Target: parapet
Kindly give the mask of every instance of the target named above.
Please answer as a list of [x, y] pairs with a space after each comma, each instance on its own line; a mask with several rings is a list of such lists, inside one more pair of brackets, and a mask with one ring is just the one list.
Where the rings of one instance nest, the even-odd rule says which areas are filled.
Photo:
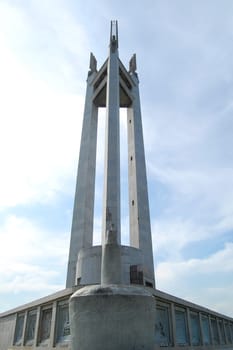
[[[157, 316], [154, 322], [154, 349], [160, 349], [161, 346], [166, 350], [191, 350], [195, 346], [196, 350], [215, 350], [233, 349], [233, 318], [228, 317], [200, 306], [152, 288], [142, 287], [149, 291], [154, 296]], [[4, 313], [0, 314], [0, 350], [11, 350], [15, 349], [27, 350], [30, 343], [30, 350], [40, 350], [45, 347], [48, 350], [70, 349], [70, 336], [69, 313], [68, 303], [72, 294], [82, 286], [69, 288]]]

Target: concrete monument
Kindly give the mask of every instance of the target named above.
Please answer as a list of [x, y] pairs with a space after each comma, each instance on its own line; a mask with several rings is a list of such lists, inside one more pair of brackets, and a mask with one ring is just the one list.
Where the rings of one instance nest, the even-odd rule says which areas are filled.
[[[116, 21], [111, 21], [109, 57], [97, 73], [97, 61], [92, 53], [90, 59], [90, 70], [88, 75], [84, 115], [76, 189], [71, 236], [66, 288], [79, 284], [86, 284], [101, 283], [101, 264], [103, 279], [105, 274], [104, 270], [105, 248], [106, 241], [113, 239], [118, 244], [119, 256], [119, 261], [114, 268], [114, 261], [111, 262], [111, 268], [119, 275], [117, 280], [127, 285], [133, 277], [140, 279], [142, 284], [155, 287], [153, 257], [148, 196], [144, 149], [139, 94], [139, 82], [136, 70], [136, 54], [131, 58], [129, 72], [121, 62], [118, 55], [118, 30]], [[98, 114], [98, 107], [106, 107], [106, 134], [103, 209], [102, 247], [93, 246], [93, 218], [95, 182], [96, 154]], [[120, 190], [120, 156], [119, 107], [127, 107], [128, 143], [129, 204], [130, 224], [130, 247], [121, 246]]]
[[[140, 283], [144, 285], [154, 286], [154, 273], [146, 173], [138, 85], [138, 79], [136, 71], [136, 59], [135, 54], [130, 62], [130, 68], [129, 73], [118, 58], [118, 33], [117, 22], [111, 21], [109, 53], [108, 59], [97, 74], [96, 69], [96, 61], [91, 53], [90, 65], [91, 69], [88, 75], [86, 100], [77, 183], [76, 197], [79, 201], [74, 208], [70, 255], [68, 267], [67, 282], [69, 288], [77, 282], [82, 285], [83, 281], [93, 284], [80, 289], [72, 296], [70, 302], [71, 336], [71, 343], [72, 349], [89, 350], [126, 349], [153, 349], [154, 338], [155, 300], [151, 293], [142, 286], [133, 286], [130, 282]], [[94, 188], [97, 124], [97, 109], [102, 106], [106, 107], [105, 175], [104, 180], [102, 248], [96, 253], [96, 247], [92, 247], [93, 224]], [[128, 111], [128, 137], [130, 232], [131, 244], [134, 248], [121, 246], [120, 199], [120, 156], [119, 107], [126, 107]], [[101, 265], [92, 280], [90, 274], [96, 264], [96, 257], [101, 255], [98, 260]], [[133, 282], [132, 267], [135, 267], [136, 278]], [[88, 158], [88, 164], [80, 163]], [[86, 212], [79, 222], [80, 214]], [[137, 277], [137, 273], [141, 275], [141, 279]], [[97, 282], [101, 285], [92, 285]], [[89, 206], [88, 211], [85, 204]]]
[[[118, 57], [118, 33], [117, 22], [111, 21], [109, 54], [107, 60], [98, 71], [95, 56], [90, 55], [90, 68], [88, 74], [82, 134], [73, 216], [66, 289], [0, 314], [0, 350], [62, 350], [127, 350], [132, 349], [157, 350], [162, 347], [171, 350], [195, 349], [200, 350], [233, 350], [233, 319], [206, 308], [157, 290], [155, 284], [145, 161], [137, 71], [136, 56], [132, 55], [128, 71]], [[98, 111], [98, 107], [106, 107], [105, 171], [103, 205], [102, 246], [93, 246], [93, 224]], [[130, 229], [130, 246], [122, 246], [121, 241], [120, 202], [119, 107], [127, 107], [129, 197]]]

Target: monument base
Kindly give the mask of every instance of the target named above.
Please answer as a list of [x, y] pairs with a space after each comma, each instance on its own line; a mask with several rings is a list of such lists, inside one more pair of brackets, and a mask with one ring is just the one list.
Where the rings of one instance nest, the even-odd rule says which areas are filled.
[[152, 350], [154, 346], [155, 304], [155, 299], [149, 291], [142, 286], [122, 285], [93, 285], [84, 287], [74, 293], [70, 299], [71, 348], [73, 350], [120, 350]]

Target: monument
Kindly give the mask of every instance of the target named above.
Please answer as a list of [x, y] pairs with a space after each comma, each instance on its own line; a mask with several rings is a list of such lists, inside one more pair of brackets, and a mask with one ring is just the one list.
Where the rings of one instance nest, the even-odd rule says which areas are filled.
[[[229, 317], [158, 290], [155, 285], [150, 220], [139, 91], [139, 85], [135, 54], [131, 59], [127, 70], [118, 57], [118, 27], [116, 21], [111, 21], [109, 54], [107, 59], [98, 71], [95, 56], [90, 55], [90, 68], [88, 73], [83, 123], [73, 215], [67, 275], [66, 288], [53, 294], [0, 314], [0, 350], [40, 350], [44, 349], [91, 350], [132, 350], [157, 350], [164, 346], [167, 350], [195, 349], [200, 350], [233, 350], [233, 319]], [[106, 107], [104, 182], [102, 233], [102, 245], [93, 247], [93, 225], [98, 111], [99, 107]], [[127, 108], [129, 208], [130, 246], [121, 245], [120, 188], [120, 147], [119, 108]]]
[[[118, 52], [118, 29], [116, 21], [112, 21], [110, 34], [109, 57], [97, 73], [95, 57], [91, 54], [86, 96], [77, 181], [72, 227], [67, 279], [67, 287], [71, 287], [76, 284], [92, 284], [79, 290], [71, 297], [70, 308], [72, 349], [86, 350], [91, 349], [101, 350], [108, 349], [152, 349], [154, 341], [155, 300], [151, 293], [142, 286], [144, 285], [154, 287], [154, 272], [150, 220], [142, 127], [137, 72], [136, 74], [136, 56], [131, 57], [129, 71], [124, 66], [119, 59]], [[105, 154], [102, 239], [102, 247], [92, 247], [93, 235], [93, 218], [95, 179], [96, 145], [98, 107], [106, 107]], [[119, 111], [120, 107], [127, 107], [128, 145], [129, 201], [130, 225], [130, 247], [121, 246], [120, 189], [120, 156]], [[141, 286], [132, 286], [133, 282]], [[100, 282], [100, 286], [92, 285]]]
[[[101, 283], [101, 257], [107, 237], [114, 233], [116, 241], [119, 247], [122, 264], [113, 268], [119, 275], [118, 279], [123, 283], [130, 284], [130, 265], [132, 270], [131, 277], [137, 279], [141, 278], [141, 283], [155, 288], [152, 244], [145, 161], [138, 82], [136, 70], [136, 56], [131, 57], [129, 71], [124, 66], [119, 59], [118, 52], [118, 33], [117, 22], [112, 21], [111, 26], [109, 52], [109, 57], [97, 73], [97, 61], [92, 53], [90, 59], [90, 68], [87, 80], [87, 85], [80, 153], [72, 226], [66, 288], [78, 284]], [[93, 247], [93, 219], [95, 180], [96, 154], [98, 114], [98, 107], [106, 107], [105, 168], [104, 175], [103, 218], [102, 233], [102, 248]], [[121, 246], [120, 190], [120, 173], [119, 110], [121, 106], [127, 108], [128, 144], [129, 203], [130, 229], [130, 247]]]

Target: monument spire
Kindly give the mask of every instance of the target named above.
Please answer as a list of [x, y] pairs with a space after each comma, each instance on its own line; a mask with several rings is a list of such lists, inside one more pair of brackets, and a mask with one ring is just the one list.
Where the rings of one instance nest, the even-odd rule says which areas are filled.
[[102, 247], [101, 280], [102, 284], [121, 284], [121, 254], [119, 245], [121, 241], [120, 204], [120, 144], [119, 121], [119, 114], [120, 102], [119, 93], [120, 89], [119, 84], [119, 69], [118, 46], [118, 30], [117, 21], [111, 21], [110, 40], [110, 46], [107, 69], [106, 104], [106, 123], [105, 146], [105, 164], [103, 210], [103, 224]]
[[111, 22], [110, 35], [110, 47], [113, 48], [118, 49], [118, 22], [116, 20], [112, 20]]
[[117, 242], [120, 244], [121, 239], [120, 234], [120, 144], [119, 121], [119, 110], [120, 106], [119, 93], [119, 69], [118, 46], [118, 38], [117, 21], [111, 21], [110, 42], [110, 47], [107, 68], [106, 102], [106, 119], [105, 142], [105, 157], [104, 180], [103, 212], [103, 229], [102, 244], [105, 243], [107, 230], [112, 230], [116, 231]]
[[[118, 46], [119, 46], [117, 21], [111, 21], [109, 51], [107, 60], [98, 71], [97, 66], [97, 61], [92, 53], [90, 57], [90, 69], [88, 73], [86, 95], [77, 180], [72, 227], [69, 259], [67, 277], [67, 287], [71, 287], [77, 284], [107, 283], [116, 284], [122, 283], [126, 284], [135, 283], [155, 287], [149, 207], [143, 137], [140, 104], [139, 87], [135, 53], [131, 59], [128, 71], [119, 59]], [[94, 205], [95, 179], [98, 107], [106, 107], [104, 177], [102, 227], [102, 246], [93, 246], [93, 227]], [[121, 246], [120, 178], [120, 140], [119, 113], [120, 107], [127, 108], [128, 148], [129, 204], [130, 247]]]

